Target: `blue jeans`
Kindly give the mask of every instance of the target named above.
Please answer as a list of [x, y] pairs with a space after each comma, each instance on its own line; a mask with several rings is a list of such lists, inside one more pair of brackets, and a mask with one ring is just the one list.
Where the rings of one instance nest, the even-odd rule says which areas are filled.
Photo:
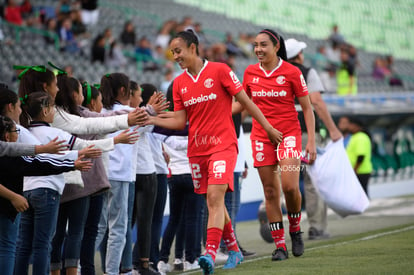
[[[99, 225], [99, 230], [96, 245], [101, 247], [101, 253], [105, 253], [105, 261], [104, 265], [106, 274], [111, 275], [119, 274], [119, 269], [123, 250], [125, 245], [128, 220], [128, 193], [130, 182], [110, 180], [111, 187], [109, 191], [104, 194], [104, 199], [101, 218]], [[107, 244], [101, 246], [101, 242], [103, 244], [107, 229], [108, 231]]]
[[[80, 257], [81, 241], [82, 239], [87, 216], [87, 211], [89, 207], [89, 196], [62, 203], [59, 208], [56, 231], [52, 241], [51, 264], [51, 270], [59, 270], [63, 268], [62, 263], [62, 255], [64, 260], [64, 266], [65, 268], [78, 266], [78, 261]], [[62, 246], [64, 242], [63, 251], [63, 256], [62, 254]], [[66, 233], [67, 223], [68, 225], [67, 235]]]
[[40, 275], [49, 275], [50, 263], [51, 242], [55, 232], [60, 199], [60, 195], [57, 191], [47, 188], [39, 188], [33, 190], [25, 191], [24, 194], [29, 203], [29, 209], [22, 213], [17, 246], [15, 270], [15, 275], [24, 275], [28, 273], [28, 268], [31, 253], [33, 258], [33, 274]]
[[14, 269], [15, 260], [16, 246], [17, 237], [20, 221], [20, 214], [16, 217], [14, 221], [13, 221], [6, 216], [0, 213], [0, 266], [1, 274], [8, 275], [13, 275]]
[[98, 226], [100, 219], [102, 211], [103, 201], [103, 194], [97, 194], [99, 195], [90, 196], [90, 200], [88, 213], [85, 225], [83, 238], [81, 245], [81, 252], [80, 256], [81, 274], [84, 275], [95, 275], [95, 267], [94, 263], [95, 251], [95, 246], [96, 238], [98, 234]]
[[[181, 224], [184, 223], [184, 233], [185, 259], [190, 262], [193, 262], [199, 255], [201, 236], [201, 210], [204, 200], [201, 195], [194, 193], [194, 189], [191, 174], [184, 174], [182, 175], [174, 175], [168, 180], [168, 184], [170, 192], [170, 214], [167, 226], [164, 232], [161, 247], [160, 256], [160, 260], [167, 262], [170, 254], [170, 250], [175, 236]], [[176, 257], [179, 257], [183, 254], [182, 253], [176, 253]], [[176, 244], [176, 246], [184, 246], [181, 244]]]
[[124, 249], [122, 254], [121, 265], [121, 272], [123, 273], [132, 270], [133, 266], [132, 265], [132, 218], [134, 205], [135, 193], [135, 182], [131, 182], [129, 185], [128, 202], [128, 220], [126, 236], [126, 241]]
[[163, 219], [166, 201], [167, 195], [168, 183], [167, 174], [157, 174], [157, 184], [158, 182], [157, 195], [154, 210], [152, 223], [151, 244], [150, 258], [150, 262], [152, 262], [156, 265], [159, 260], [160, 243], [161, 233], [163, 223]]

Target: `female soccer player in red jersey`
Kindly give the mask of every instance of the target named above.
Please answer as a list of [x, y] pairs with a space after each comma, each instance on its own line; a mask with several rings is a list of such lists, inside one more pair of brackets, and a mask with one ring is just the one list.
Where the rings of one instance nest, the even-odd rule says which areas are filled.
[[311, 163], [315, 160], [316, 156], [314, 116], [311, 107], [306, 84], [303, 76], [298, 68], [286, 62], [286, 51], [283, 38], [273, 31], [265, 28], [255, 37], [254, 50], [259, 62], [249, 66], [245, 69], [243, 85], [246, 92], [263, 113], [268, 121], [283, 133], [283, 141], [278, 144], [270, 143], [262, 126], [254, 120], [251, 137], [254, 165], [258, 170], [263, 186], [266, 202], [266, 210], [272, 236], [276, 245], [276, 249], [272, 255], [272, 260], [284, 260], [288, 258], [288, 254], [285, 242], [280, 200], [281, 186], [285, 197], [289, 223], [289, 230], [292, 241], [292, 252], [294, 256], [301, 256], [305, 250], [300, 230], [301, 208], [301, 196], [299, 188], [299, 180], [300, 164], [302, 156], [301, 139], [301, 131], [294, 103], [296, 97], [303, 110], [309, 137], [306, 147], [306, 159]]
[[223, 268], [234, 268], [242, 261], [243, 257], [237, 245], [230, 219], [225, 207], [224, 198], [226, 191], [233, 191], [233, 173], [237, 156], [237, 140], [232, 119], [232, 99], [234, 95], [238, 101], [264, 128], [271, 142], [278, 144], [282, 139], [282, 134], [271, 126], [261, 112], [247, 96], [233, 71], [223, 63], [210, 62], [199, 57], [198, 50], [198, 39], [192, 31], [179, 32], [171, 41], [170, 47], [175, 60], [185, 71], [173, 81], [174, 111], [157, 117], [151, 117], [148, 122], [162, 127], [172, 129], [184, 129], [188, 118], [189, 123], [188, 152], [195, 192], [201, 194], [205, 194], [209, 215], [207, 229], [206, 254], [199, 259], [199, 263], [205, 274], [213, 274], [215, 257], [222, 236], [229, 251], [229, 257]]

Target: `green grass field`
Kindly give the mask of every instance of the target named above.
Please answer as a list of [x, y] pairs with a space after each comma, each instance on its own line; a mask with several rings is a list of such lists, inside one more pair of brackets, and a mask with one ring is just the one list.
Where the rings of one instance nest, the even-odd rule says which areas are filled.
[[[370, 274], [414, 274], [414, 223], [391, 227], [359, 234], [355, 234], [344, 237], [332, 238], [328, 240], [315, 242], [305, 242], [305, 254], [297, 259], [290, 254], [289, 260], [278, 262], [272, 262], [270, 259], [271, 250], [266, 256], [258, 256], [254, 258], [247, 259], [234, 270], [221, 270], [222, 265], [217, 266], [215, 270], [215, 274], [247, 274], [251, 275], [258, 274]], [[200, 270], [189, 272], [183, 274], [201, 274]]]
[[[271, 253], [275, 248], [275, 244], [264, 242], [259, 233], [259, 220], [254, 220], [237, 223], [236, 233], [241, 244], [245, 249], [255, 251], [256, 255], [248, 258], [234, 270], [222, 270], [223, 262], [218, 261], [214, 274], [244, 274], [248, 275], [265, 274], [381, 274], [414, 274], [414, 195], [377, 199], [371, 200], [369, 208], [362, 215], [353, 215], [342, 218], [328, 210], [328, 231], [331, 235], [329, 239], [308, 241], [309, 222], [304, 212], [301, 223], [301, 229], [304, 233], [305, 252], [303, 256], [296, 258], [292, 256], [286, 261], [276, 262], [271, 262]], [[96, 275], [102, 275], [99, 253], [95, 253]], [[199, 269], [187, 272], [175, 272], [167, 273], [172, 275], [185, 274], [203, 274]], [[289, 234], [285, 232], [288, 251], [291, 246]], [[170, 257], [170, 265], [174, 262], [173, 247]], [[286, 216], [283, 223], [288, 224]]]

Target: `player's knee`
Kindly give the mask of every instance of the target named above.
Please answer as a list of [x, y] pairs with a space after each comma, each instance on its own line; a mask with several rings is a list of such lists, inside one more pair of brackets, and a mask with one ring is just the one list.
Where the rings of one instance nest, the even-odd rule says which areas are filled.
[[293, 185], [287, 185], [283, 187], [283, 191], [286, 197], [287, 196], [294, 196], [300, 194], [300, 191], [298, 187]]
[[270, 187], [264, 187], [264, 194], [267, 201], [273, 201], [278, 198], [276, 190], [274, 187], [268, 186]]

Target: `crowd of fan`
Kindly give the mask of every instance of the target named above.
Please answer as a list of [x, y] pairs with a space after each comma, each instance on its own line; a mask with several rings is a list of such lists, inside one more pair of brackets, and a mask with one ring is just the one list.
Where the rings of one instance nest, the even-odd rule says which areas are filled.
[[[224, 62], [238, 73], [235, 64], [236, 57], [249, 58], [254, 55], [253, 49], [254, 35], [241, 32], [236, 39], [232, 33], [226, 33], [224, 40], [220, 42], [210, 40], [203, 30], [202, 23], [194, 21], [191, 16], [185, 16], [181, 20], [173, 19], [165, 21], [151, 37], [143, 35], [139, 37], [139, 26], [134, 25], [134, 20], [125, 21], [121, 34], [114, 34], [111, 27], [107, 27], [104, 31], [93, 37], [89, 30], [98, 23], [99, 15], [99, 5], [97, 0], [80, 1], [76, 0], [61, 0], [57, 3], [53, 13], [46, 11], [45, 7], [36, 7], [28, 0], [24, 0], [19, 5], [17, 0], [7, 0], [3, 9], [3, 16], [6, 21], [15, 25], [36, 27], [45, 30], [49, 34], [44, 37], [46, 43], [53, 44], [58, 37], [61, 51], [82, 55], [90, 58], [91, 62], [98, 62], [115, 69], [120, 69], [130, 63], [139, 61], [143, 63], [143, 70], [157, 70], [170, 71], [173, 67], [171, 54], [168, 48], [169, 39], [176, 33], [186, 29], [193, 29], [198, 36], [200, 43], [200, 56], [212, 61]], [[357, 49], [346, 40], [335, 24], [329, 37], [318, 48], [316, 53], [310, 56], [311, 66], [318, 70], [327, 92], [335, 92], [337, 88], [337, 70], [344, 67], [351, 75], [356, 75], [360, 65], [357, 54]], [[384, 81], [392, 85], [404, 85], [392, 67], [393, 61], [392, 56], [378, 57], [373, 64], [372, 77], [376, 80]], [[0, 41], [2, 36], [0, 29]]]

